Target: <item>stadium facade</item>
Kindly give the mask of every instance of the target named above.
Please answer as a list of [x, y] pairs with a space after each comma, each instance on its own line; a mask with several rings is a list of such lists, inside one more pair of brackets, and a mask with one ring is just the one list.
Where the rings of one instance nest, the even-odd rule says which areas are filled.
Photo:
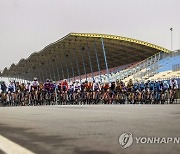
[[123, 66], [128, 66], [131, 64], [137, 63], [157, 53], [162, 52], [170, 53], [171, 51], [162, 47], [146, 42], [130, 38], [112, 35], [87, 33], [71, 33], [57, 41], [47, 46], [39, 52], [35, 52], [26, 59], [21, 59], [16, 65], [12, 64], [9, 69], [5, 68], [0, 76], [7, 77], [16, 78], [28, 80], [32, 80], [36, 76], [40, 81], [44, 81], [48, 78], [57, 81], [64, 79], [79, 79], [86, 78], [89, 76], [93, 77], [98, 74], [105, 74], [109, 75], [109, 71], [113, 68], [117, 68]]

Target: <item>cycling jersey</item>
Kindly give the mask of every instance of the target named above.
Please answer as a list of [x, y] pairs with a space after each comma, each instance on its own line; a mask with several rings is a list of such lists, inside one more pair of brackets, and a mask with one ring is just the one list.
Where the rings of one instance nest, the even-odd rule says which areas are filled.
[[37, 81], [33, 81], [30, 86], [30, 90], [34, 90], [32, 89], [37, 90], [38, 90], [39, 84], [39, 82]]
[[65, 91], [69, 90], [68, 89], [68, 83], [69, 82], [66, 81], [62, 82], [62, 83], [61, 87], [62, 85], [62, 90]]
[[110, 91], [115, 91], [115, 83], [113, 83], [115, 82], [111, 83], [110, 89], [112, 90]]
[[7, 86], [6, 87], [5, 83], [2, 83], [0, 86], [1, 91], [4, 93], [6, 92]]
[[109, 89], [109, 84], [105, 84], [103, 88], [105, 92], [106, 91]]
[[177, 80], [170, 80], [170, 88], [173, 89], [178, 89], [178, 85]]
[[137, 83], [136, 82], [133, 86], [133, 90], [135, 91], [139, 89], [139, 84]]
[[81, 92], [84, 92], [85, 88], [85, 84], [81, 84]]
[[56, 85], [52, 83], [50, 83], [50, 92], [53, 93], [55, 91]]
[[89, 83], [86, 83], [85, 86], [87, 92], [88, 92], [92, 91], [93, 85], [90, 81]]
[[127, 90], [130, 92], [131, 92], [133, 87], [133, 83], [132, 82], [128, 82], [127, 86]]
[[21, 85], [20, 87], [20, 91], [24, 92], [26, 89], [25, 85]]
[[93, 91], [96, 91], [100, 89], [100, 87], [99, 83], [93, 83]]
[[167, 81], [164, 81], [163, 85], [163, 89], [166, 90], [170, 89], [169, 88], [169, 85]]
[[39, 82], [38, 81], [34, 81], [31, 83], [31, 87], [35, 88], [39, 86]]
[[44, 90], [46, 91], [50, 91], [50, 82], [45, 82], [44, 85]]
[[76, 91], [81, 90], [81, 85], [79, 83], [75, 83], [74, 86], [74, 92], [78, 92]]
[[69, 93], [73, 93], [74, 91], [74, 85], [73, 84], [71, 85], [70, 86], [68, 90]]
[[150, 91], [153, 91], [154, 89], [154, 82], [150, 82], [149, 85]]
[[154, 91], [158, 91], [157, 92], [161, 90], [160, 83], [159, 82], [155, 82], [154, 85]]
[[139, 84], [140, 91], [143, 91], [145, 88], [145, 84], [144, 83], [140, 83], [140, 86]]
[[121, 88], [121, 86], [119, 82], [116, 82], [116, 91], [118, 91], [119, 92]]
[[15, 87], [14, 83], [10, 83], [8, 86], [8, 92], [15, 92]]
[[15, 87], [16, 87], [16, 91], [21, 91], [21, 87], [18, 83]]

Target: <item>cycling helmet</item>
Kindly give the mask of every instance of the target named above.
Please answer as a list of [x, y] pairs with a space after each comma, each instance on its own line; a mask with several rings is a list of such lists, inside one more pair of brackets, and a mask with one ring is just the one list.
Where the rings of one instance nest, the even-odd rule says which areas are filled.
[[49, 79], [46, 79], [46, 82], [49, 82]]
[[168, 84], [168, 83], [165, 79], [164, 84]]
[[37, 81], [37, 78], [35, 76], [34, 81]]

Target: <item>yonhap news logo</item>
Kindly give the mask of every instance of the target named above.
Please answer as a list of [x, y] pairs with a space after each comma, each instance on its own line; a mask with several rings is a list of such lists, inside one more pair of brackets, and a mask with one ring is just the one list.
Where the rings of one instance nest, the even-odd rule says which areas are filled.
[[125, 149], [129, 147], [134, 143], [139, 144], [170, 144], [168, 143], [176, 144], [180, 144], [180, 137], [134, 137], [133, 139], [133, 134], [130, 132], [126, 132], [122, 134], [119, 137], [119, 143], [121, 146], [121, 148]]
[[122, 148], [124, 148], [124, 149], [132, 145], [133, 143], [133, 137], [131, 132], [126, 132], [128, 133], [122, 133], [124, 134], [120, 135], [119, 140], [119, 142]]

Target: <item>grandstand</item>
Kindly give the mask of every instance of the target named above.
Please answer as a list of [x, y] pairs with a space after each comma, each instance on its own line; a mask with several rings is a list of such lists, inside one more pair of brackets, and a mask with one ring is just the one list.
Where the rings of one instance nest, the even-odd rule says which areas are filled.
[[3, 70], [2, 75], [4, 77], [27, 80], [32, 80], [35, 76], [42, 82], [49, 78], [55, 81], [58, 81], [63, 79], [74, 80], [80, 80], [95, 79], [100, 80], [104, 82], [108, 82], [113, 81], [118, 78], [119, 79], [124, 79], [135, 74], [136, 73], [145, 69], [150, 65], [154, 64], [161, 59], [162, 53], [166, 53], [168, 56], [171, 51], [153, 44], [138, 40], [130, 38], [118, 36], [102, 34], [76, 33], [71, 33], [66, 36], [55, 42], [47, 46], [42, 50], [38, 52], [33, 53], [26, 59], [21, 59], [16, 65], [12, 64], [8, 69], [6, 68]]
[[[130, 79], [135, 80], [159, 80], [175, 78], [180, 78], [180, 66], [179, 68], [180, 60], [180, 51], [176, 51], [169, 54], [163, 53], [159, 53], [159, 57], [158, 58], [154, 57], [156, 56], [148, 58], [139, 64], [134, 65], [131, 69], [128, 69], [121, 72], [118, 73], [121, 74], [121, 76], [115, 78], [120, 78], [122, 79], [126, 82]], [[128, 76], [124, 76], [123, 75], [123, 72], [130, 72]], [[139, 65], [143, 66], [145, 67], [141, 67], [141, 70]], [[135, 70], [134, 72], [130, 70]], [[123, 76], [122, 78], [120, 77]]]

